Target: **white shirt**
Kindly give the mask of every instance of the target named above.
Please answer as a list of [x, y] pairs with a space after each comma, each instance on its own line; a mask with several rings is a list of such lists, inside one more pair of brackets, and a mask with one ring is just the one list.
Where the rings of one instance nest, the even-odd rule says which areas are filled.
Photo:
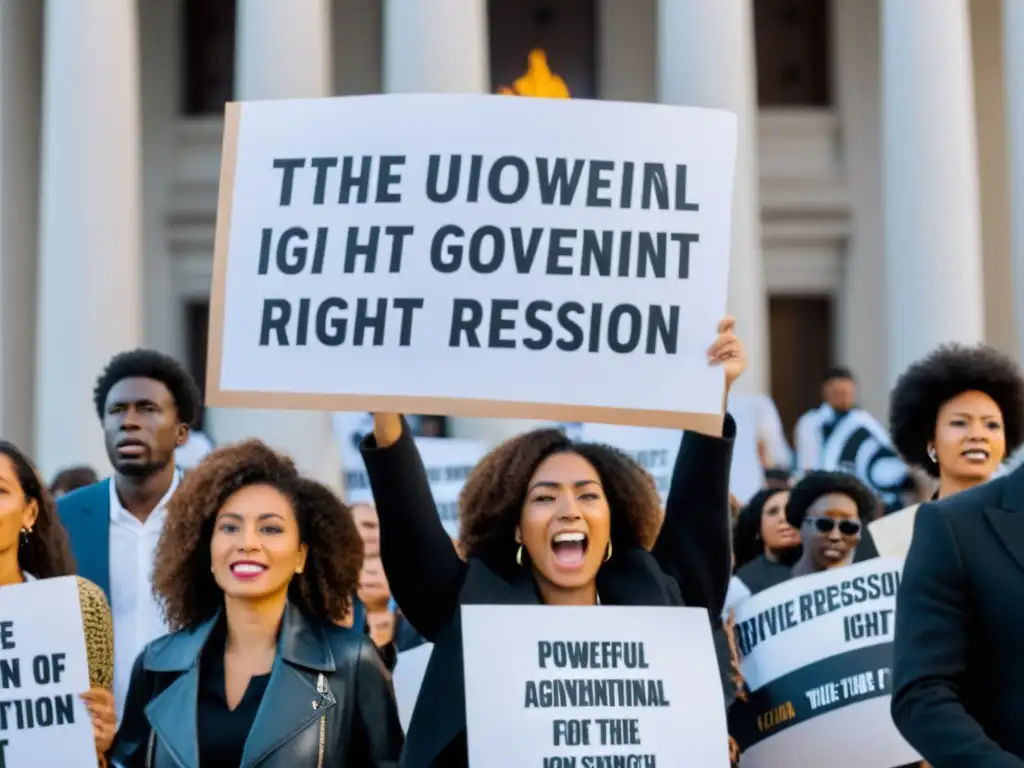
[[796, 464], [795, 471], [799, 474], [814, 470], [821, 469], [821, 456], [823, 440], [823, 428], [826, 421], [834, 416], [834, 412], [827, 403], [823, 403], [819, 406], [805, 413], [798, 419], [795, 428]]
[[166, 517], [166, 505], [181, 480], [181, 472], [177, 470], [170, 488], [144, 524], [124, 508], [118, 496], [114, 479], [110, 480], [110, 527], [109, 531], [110, 553], [110, 593], [114, 635], [114, 695], [117, 717], [120, 722], [134, 661], [145, 645], [168, 631], [152, 592], [152, 577], [155, 551]]
[[756, 398], [757, 426], [757, 433], [759, 440], [763, 440], [766, 445], [770, 466], [789, 469], [792, 465], [793, 459], [791, 450], [786, 438], [780, 415], [772, 398], [765, 394], [758, 394]]

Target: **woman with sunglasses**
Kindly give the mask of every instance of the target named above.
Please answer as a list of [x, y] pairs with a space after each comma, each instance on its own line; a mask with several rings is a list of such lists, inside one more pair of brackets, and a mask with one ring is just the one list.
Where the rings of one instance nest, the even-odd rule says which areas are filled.
[[800, 532], [803, 550], [800, 558], [792, 568], [792, 577], [798, 577], [849, 564], [858, 545], [865, 525], [872, 519], [880, 503], [875, 494], [854, 475], [840, 472], [814, 471], [808, 473], [792, 488], [786, 508], [786, 516], [790, 525]]

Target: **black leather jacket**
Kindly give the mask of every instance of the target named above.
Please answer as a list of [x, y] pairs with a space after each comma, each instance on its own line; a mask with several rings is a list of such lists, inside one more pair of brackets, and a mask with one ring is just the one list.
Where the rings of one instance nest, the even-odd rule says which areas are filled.
[[[404, 739], [390, 677], [376, 648], [365, 634], [310, 618], [290, 603], [285, 611], [277, 655], [261, 704], [245, 744], [242, 768], [329, 768], [337, 765], [356, 768], [397, 768]], [[194, 629], [160, 637], [145, 648], [134, 664], [122, 722], [111, 751], [113, 763], [124, 768], [199, 768], [197, 701], [199, 686], [199, 659], [219, 616]]]

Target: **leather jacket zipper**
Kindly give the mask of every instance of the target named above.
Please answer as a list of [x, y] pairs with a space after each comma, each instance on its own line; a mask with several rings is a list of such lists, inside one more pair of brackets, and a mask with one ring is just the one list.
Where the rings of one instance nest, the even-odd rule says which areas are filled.
[[[317, 768], [323, 768], [325, 748], [326, 712], [321, 715], [319, 729], [319, 747]], [[322, 673], [318, 675], [317, 691], [322, 699], [327, 690], [327, 685], [325, 677]]]

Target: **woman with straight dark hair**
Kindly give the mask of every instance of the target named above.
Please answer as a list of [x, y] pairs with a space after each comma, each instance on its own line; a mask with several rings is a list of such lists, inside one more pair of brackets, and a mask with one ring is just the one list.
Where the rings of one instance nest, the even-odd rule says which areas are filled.
[[[379, 516], [381, 553], [393, 595], [414, 628], [435, 645], [409, 727], [403, 764], [415, 768], [464, 768], [468, 765], [460, 605], [477, 604], [692, 606], [707, 608], [722, 643], [723, 685], [730, 687], [728, 650], [719, 620], [731, 570], [729, 478], [735, 423], [727, 415], [722, 439], [685, 432], [664, 511], [653, 478], [622, 452], [606, 446], [574, 442], [559, 430], [547, 429], [524, 433], [498, 446], [476, 466], [465, 484], [460, 501], [460, 558], [439, 519], [423, 464], [407, 423], [397, 414], [374, 414], [374, 432], [363, 441], [362, 450]], [[746, 359], [730, 318], [719, 324], [719, 337], [709, 351], [710, 363], [724, 367], [727, 388], [743, 371]]]
[[[66, 533], [57, 516], [55, 504], [30, 459], [12, 443], [0, 440], [0, 587], [46, 579], [74, 575], [74, 566]], [[78, 576], [77, 581], [84, 631], [91, 689], [83, 695], [91, 715], [98, 759], [102, 764], [114, 738], [116, 719], [113, 695], [113, 629], [111, 612], [104, 594], [97, 585]]]

